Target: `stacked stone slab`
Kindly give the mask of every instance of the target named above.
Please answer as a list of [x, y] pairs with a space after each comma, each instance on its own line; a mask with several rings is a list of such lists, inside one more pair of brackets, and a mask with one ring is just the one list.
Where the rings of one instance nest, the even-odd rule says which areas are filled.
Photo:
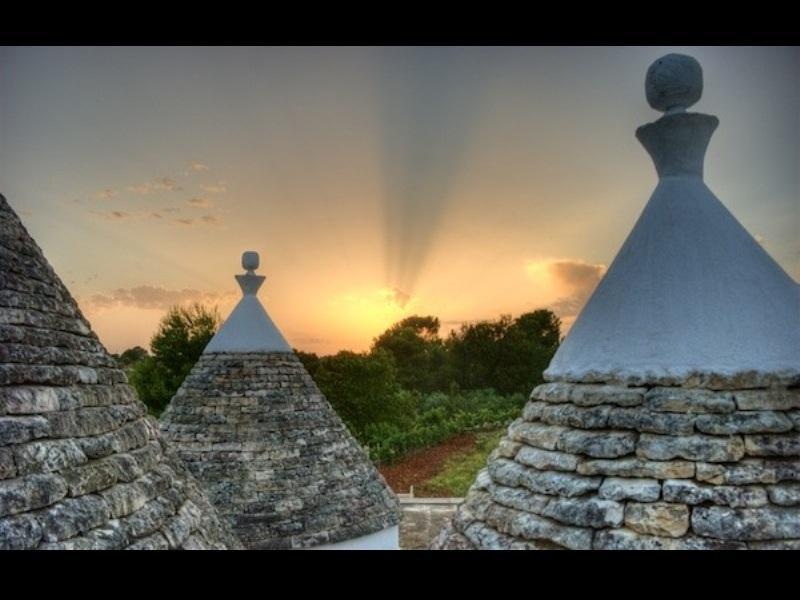
[[336, 547], [396, 548], [399, 507], [397, 498], [315, 384], [310, 375], [258, 303], [255, 293], [261, 282], [246, 263], [247, 253], [243, 262], [251, 274], [238, 277], [246, 295], [211, 342], [171, 402], [161, 419], [162, 432], [207, 491], [210, 499], [244, 545], [252, 549], [278, 549]]
[[453, 518], [434, 541], [432, 548], [538, 549], [800, 549], [800, 292], [797, 285], [723, 207], [701, 180], [706, 145], [718, 123], [716, 117], [684, 111], [701, 96], [701, 66], [688, 56], [670, 55], [655, 62], [648, 74], [647, 93], [652, 106], [668, 113], [654, 123], [641, 127], [636, 133], [653, 158], [661, 180], [637, 224], [545, 372], [546, 383], [534, 389], [521, 417], [513, 422]]
[[717, 390], [659, 386], [635, 387], [555, 382], [536, 387], [521, 417], [513, 423], [469, 493], [451, 525], [438, 538], [433, 547], [615, 549], [693, 549], [800, 548], [800, 389]]
[[162, 441], [156, 424], [127, 382], [126, 377], [92, 331], [75, 302], [5, 199], [0, 195], [0, 549], [222, 549], [241, 546], [217, 516], [195, 480]]

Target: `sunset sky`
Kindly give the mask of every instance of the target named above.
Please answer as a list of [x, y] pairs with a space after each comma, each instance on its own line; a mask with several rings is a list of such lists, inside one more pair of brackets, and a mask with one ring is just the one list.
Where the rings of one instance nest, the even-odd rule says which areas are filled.
[[169, 305], [195, 300], [218, 305], [224, 317], [241, 295], [234, 279], [242, 250], [258, 250], [266, 282], [258, 295], [292, 346], [317, 353], [367, 349], [373, 337], [406, 314], [438, 315], [447, 331], [461, 323], [549, 306], [569, 325], [621, 245], [657, 182], [652, 162], [634, 137], [635, 128], [659, 117], [644, 101], [644, 76], [651, 61], [671, 51], [694, 55], [704, 68], [705, 92], [695, 109], [721, 118], [706, 158], [706, 184], [793, 278], [800, 278], [800, 49], [773, 47], [435, 47], [428, 48], [0, 47], [0, 189], [80, 304], [102, 341], [112, 352], [147, 343]]

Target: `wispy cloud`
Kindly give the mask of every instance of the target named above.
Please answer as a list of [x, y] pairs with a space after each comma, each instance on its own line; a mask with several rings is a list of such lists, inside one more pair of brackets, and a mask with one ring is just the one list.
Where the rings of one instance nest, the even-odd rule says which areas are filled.
[[92, 214], [105, 220], [114, 221], [125, 221], [151, 219], [162, 219], [163, 217], [160, 213], [156, 212], [140, 211], [131, 211], [113, 210], [111, 211], [88, 211]]
[[187, 203], [193, 206], [197, 207], [201, 207], [208, 208], [212, 206], [212, 202], [208, 199], [200, 197], [195, 197], [188, 200], [187, 199]]
[[191, 161], [189, 169], [195, 172], [202, 172], [210, 170], [208, 166], [204, 164], [197, 161]]
[[199, 188], [205, 192], [213, 194], [224, 193], [228, 190], [226, 186], [223, 182], [221, 182], [215, 185], [211, 185], [201, 184]]
[[205, 224], [208, 225], [218, 225], [222, 223], [221, 219], [213, 215], [204, 215], [198, 218], [184, 218], [174, 219], [173, 222], [182, 226], [192, 226]]
[[118, 195], [118, 192], [109, 188], [100, 191], [95, 194], [95, 197], [101, 199], [110, 199]]
[[150, 194], [153, 190], [151, 183], [143, 183], [138, 185], [128, 186], [126, 189], [131, 192], [136, 194], [143, 195]]
[[175, 180], [168, 177], [158, 178], [154, 183], [154, 187], [159, 190], [176, 191], [180, 191], [183, 189]]
[[160, 191], [182, 191], [183, 188], [177, 183], [177, 181], [169, 177], [162, 177], [146, 182], [129, 186], [126, 189], [130, 192], [140, 195], [145, 195]]
[[130, 306], [143, 309], [160, 309], [165, 310], [175, 305], [183, 305], [188, 303], [197, 302], [206, 304], [219, 302], [227, 300], [237, 295], [233, 292], [220, 293], [203, 291], [192, 289], [168, 289], [163, 287], [150, 285], [144, 285], [128, 288], [119, 288], [107, 293], [93, 294], [81, 302], [82, 306], [89, 309], [100, 309], [121, 306]]
[[115, 211], [89, 211], [93, 214], [107, 220], [126, 220], [138, 218], [141, 218], [141, 214], [132, 212], [113, 210]]

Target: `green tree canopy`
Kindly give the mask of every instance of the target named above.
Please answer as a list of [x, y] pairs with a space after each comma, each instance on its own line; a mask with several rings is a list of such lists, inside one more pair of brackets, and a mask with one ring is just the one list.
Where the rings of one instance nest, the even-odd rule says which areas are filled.
[[452, 367], [456, 381], [462, 389], [485, 389], [494, 387], [494, 374], [500, 357], [499, 345], [511, 324], [511, 316], [503, 315], [499, 319], [463, 324], [458, 331], [452, 331], [447, 343], [450, 353]]
[[210, 309], [197, 303], [187, 307], [173, 306], [162, 319], [157, 330], [150, 343], [151, 356], [137, 362], [129, 374], [130, 381], [136, 388], [142, 401], [149, 407], [154, 414], [159, 414], [165, 408], [188, 374], [219, 327], [221, 318], [216, 307]]
[[293, 349], [298, 358], [303, 364], [305, 368], [312, 377], [315, 377], [315, 374], [320, 364], [321, 359], [316, 353], [306, 352], [297, 349]]
[[450, 381], [449, 366], [446, 348], [438, 334], [440, 327], [439, 318], [432, 316], [418, 316], [414, 315], [406, 318], [392, 326], [374, 340], [372, 351], [383, 350], [391, 353], [397, 367], [397, 380], [406, 389], [424, 392], [446, 389]]
[[548, 310], [537, 310], [522, 315], [512, 322], [499, 344], [498, 359], [494, 375], [494, 387], [500, 394], [509, 394], [517, 392], [527, 394], [537, 385], [543, 382], [543, 372], [547, 367], [559, 345], [560, 333], [560, 321], [556, 315]]
[[452, 332], [447, 344], [450, 351], [453, 372], [457, 382], [464, 389], [492, 388], [502, 394], [520, 393], [527, 394], [536, 385], [543, 381], [542, 375], [558, 346], [560, 338], [560, 319], [549, 310], [541, 309], [520, 316], [516, 320], [505, 314], [497, 320], [462, 325], [459, 331]]
[[140, 346], [135, 346], [124, 351], [116, 358], [121, 367], [125, 368], [129, 368], [139, 361], [149, 356], [148, 351]]
[[410, 418], [414, 413], [416, 401], [411, 395], [403, 391], [397, 380], [397, 370], [391, 355], [384, 350], [378, 349], [368, 354], [342, 351], [334, 355], [320, 358], [318, 367], [314, 377], [316, 382], [336, 411], [356, 436], [360, 436], [368, 425], [384, 422], [399, 423]]

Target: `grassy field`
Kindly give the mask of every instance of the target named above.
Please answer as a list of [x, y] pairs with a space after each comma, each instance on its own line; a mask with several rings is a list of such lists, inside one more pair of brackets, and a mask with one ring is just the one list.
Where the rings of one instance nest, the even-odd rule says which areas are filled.
[[497, 445], [505, 432], [505, 428], [491, 431], [477, 433], [474, 447], [454, 454], [445, 461], [438, 473], [415, 487], [415, 497], [460, 497], [464, 496], [480, 470], [485, 466], [488, 455]]

